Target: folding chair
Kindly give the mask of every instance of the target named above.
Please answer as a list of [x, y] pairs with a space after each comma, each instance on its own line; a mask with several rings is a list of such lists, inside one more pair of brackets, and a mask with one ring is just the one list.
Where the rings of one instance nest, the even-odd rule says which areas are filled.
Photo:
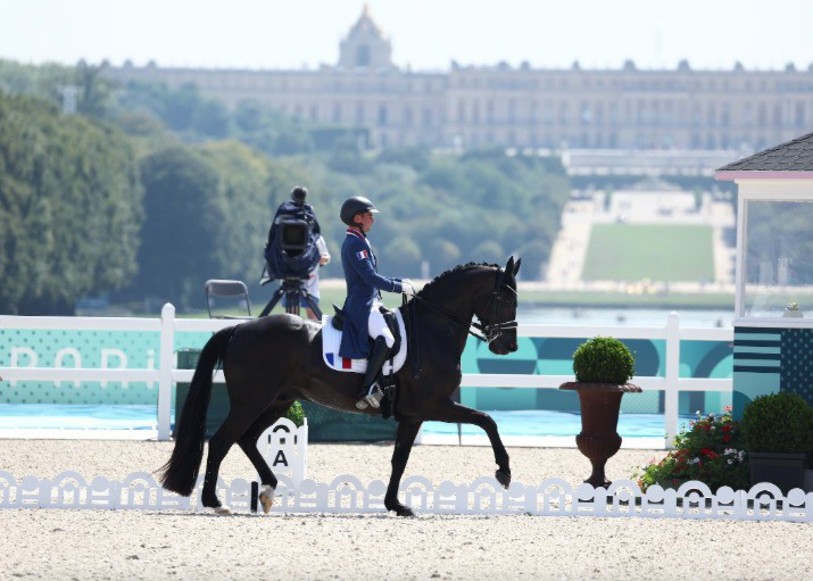
[[204, 286], [205, 290], [207, 307], [210, 318], [226, 318], [241, 319], [246, 317], [239, 316], [219, 315], [217, 316], [212, 314], [212, 302], [214, 297], [242, 297], [246, 308], [248, 318], [251, 318], [251, 309], [249, 296], [247, 287], [245, 283], [238, 280], [211, 279], [206, 281]]

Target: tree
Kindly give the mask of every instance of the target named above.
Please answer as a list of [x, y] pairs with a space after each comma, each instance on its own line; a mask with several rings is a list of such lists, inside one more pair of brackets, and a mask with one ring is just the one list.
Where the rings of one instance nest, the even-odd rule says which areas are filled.
[[76, 84], [79, 89], [77, 104], [77, 112], [93, 117], [102, 118], [106, 116], [112, 97], [112, 83], [102, 75], [105, 65], [93, 66], [82, 60], [77, 65], [75, 69]]
[[26, 314], [72, 314], [77, 299], [86, 294], [100, 294], [121, 287], [131, 279], [136, 269], [137, 233], [141, 223], [141, 192], [132, 150], [120, 130], [93, 122], [81, 116], [61, 116], [54, 105], [33, 98], [20, 96], [7, 97], [0, 92], [0, 224], [4, 225], [0, 231], [0, 312]]
[[243, 280], [258, 280], [262, 269], [264, 244], [272, 215], [268, 208], [269, 164], [268, 159], [236, 141], [208, 143], [202, 150], [203, 155], [218, 172], [219, 197], [225, 198], [226, 202], [224, 221], [221, 225], [223, 241], [218, 253], [222, 266], [217, 278], [237, 278]]
[[504, 251], [498, 243], [492, 240], [487, 240], [482, 242], [473, 249], [471, 259], [478, 262], [485, 262], [498, 264], [502, 264], [505, 260], [506, 256]]
[[384, 245], [382, 252], [384, 264], [386, 265], [382, 270], [382, 274], [394, 277], [414, 277], [419, 275], [420, 271], [421, 252], [417, 244], [410, 237], [402, 236], [392, 240]]
[[429, 251], [426, 255], [430, 265], [430, 272], [436, 275], [454, 266], [460, 264], [462, 255], [460, 250], [456, 244], [442, 238], [438, 238], [431, 241], [428, 246]]
[[227, 200], [216, 168], [205, 156], [187, 147], [174, 147], [154, 153], [141, 162], [141, 173], [145, 191], [144, 203], [146, 218], [141, 234], [142, 244], [138, 254], [139, 273], [129, 293], [141, 297], [154, 297], [164, 301], [169, 301], [182, 308], [203, 305], [203, 284], [207, 278], [220, 278], [227, 269], [230, 258], [226, 249], [228, 215]]

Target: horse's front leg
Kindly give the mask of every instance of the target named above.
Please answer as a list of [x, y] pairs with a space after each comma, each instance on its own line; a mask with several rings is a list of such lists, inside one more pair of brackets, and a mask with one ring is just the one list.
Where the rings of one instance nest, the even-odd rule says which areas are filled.
[[486, 413], [464, 406], [449, 399], [429, 401], [420, 412], [424, 421], [434, 420], [450, 423], [462, 423], [476, 425], [485, 431], [490, 441], [498, 468], [494, 476], [505, 489], [509, 487], [511, 479], [511, 474], [508, 454], [503, 444], [495, 421]]
[[399, 421], [392, 459], [392, 470], [385, 498], [385, 506], [388, 511], [395, 511], [398, 516], [414, 516], [412, 509], [400, 503], [398, 499], [399, 486], [415, 439], [423, 421], [412, 418], [405, 418]]

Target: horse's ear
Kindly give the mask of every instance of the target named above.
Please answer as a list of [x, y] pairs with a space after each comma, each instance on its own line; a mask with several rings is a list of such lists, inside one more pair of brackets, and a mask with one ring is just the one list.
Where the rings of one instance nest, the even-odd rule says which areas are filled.
[[505, 269], [506, 272], [515, 276], [518, 272], [520, 267], [521, 261], [520, 257], [515, 263], [513, 255], [508, 259]]

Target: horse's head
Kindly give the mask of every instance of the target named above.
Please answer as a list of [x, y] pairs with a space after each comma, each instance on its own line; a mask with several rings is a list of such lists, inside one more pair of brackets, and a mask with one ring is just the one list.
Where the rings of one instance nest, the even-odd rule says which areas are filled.
[[493, 289], [483, 303], [475, 312], [480, 322], [480, 328], [488, 343], [489, 348], [494, 354], [503, 355], [517, 351], [516, 313], [517, 307], [517, 290], [516, 275], [520, 269], [521, 259], [515, 260], [510, 256], [505, 267], [496, 269]]

